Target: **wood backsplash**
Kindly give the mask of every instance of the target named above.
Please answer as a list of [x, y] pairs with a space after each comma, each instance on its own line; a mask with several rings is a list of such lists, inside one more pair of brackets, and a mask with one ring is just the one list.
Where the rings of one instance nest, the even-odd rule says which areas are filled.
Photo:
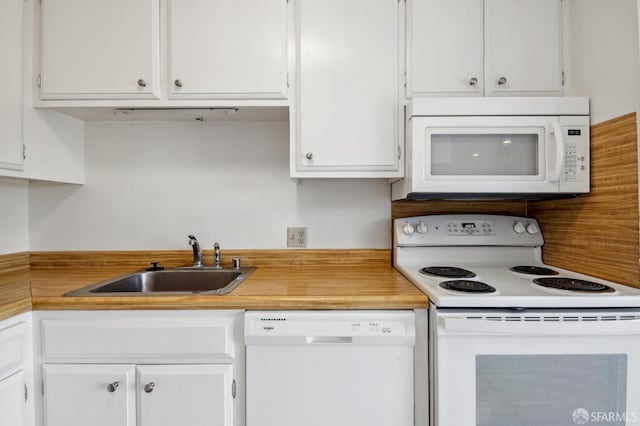
[[539, 221], [544, 232], [545, 244], [543, 251], [544, 261], [549, 264], [640, 288], [639, 244], [638, 177], [637, 137], [636, 114], [632, 113], [591, 127], [591, 193], [576, 198], [533, 202], [517, 201], [392, 201], [391, 213], [392, 219], [419, 215], [467, 213], [499, 214], [534, 217]]
[[636, 113], [632, 113], [591, 127], [591, 190], [589, 194], [572, 199], [532, 202], [528, 202], [528, 215], [537, 218], [544, 232], [545, 243], [543, 254], [545, 263], [637, 287], [640, 281], [639, 250], [638, 173]]

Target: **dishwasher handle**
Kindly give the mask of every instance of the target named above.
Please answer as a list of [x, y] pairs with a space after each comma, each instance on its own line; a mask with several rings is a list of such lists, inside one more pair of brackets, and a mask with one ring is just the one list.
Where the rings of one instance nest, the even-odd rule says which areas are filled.
[[306, 336], [306, 344], [349, 344], [353, 343], [353, 336]]

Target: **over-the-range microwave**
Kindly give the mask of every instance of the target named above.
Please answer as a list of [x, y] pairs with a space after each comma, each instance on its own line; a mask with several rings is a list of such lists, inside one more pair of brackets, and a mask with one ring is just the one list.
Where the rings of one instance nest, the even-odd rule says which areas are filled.
[[530, 97], [526, 98], [414, 98], [407, 107], [405, 166], [405, 178], [392, 184], [392, 199], [535, 199], [567, 196], [590, 192], [590, 150], [589, 99], [585, 97]]

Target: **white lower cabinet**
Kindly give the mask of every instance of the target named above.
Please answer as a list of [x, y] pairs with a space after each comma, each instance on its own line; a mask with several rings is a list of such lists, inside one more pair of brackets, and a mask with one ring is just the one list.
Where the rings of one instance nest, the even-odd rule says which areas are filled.
[[[241, 336], [243, 311], [207, 311], [36, 312], [34, 327], [37, 375], [36, 380], [42, 384], [42, 391], [35, 396], [42, 408], [39, 426], [244, 426], [244, 347]], [[0, 426], [5, 425], [0, 414]]]
[[138, 417], [140, 426], [233, 426], [233, 370], [232, 365], [147, 365], [137, 367], [137, 375]]
[[23, 426], [25, 423], [25, 386], [24, 372], [21, 370], [0, 381], [0, 424], [3, 426]]
[[45, 364], [43, 368], [44, 398], [44, 425], [49, 426], [146, 426], [231, 426], [233, 422], [233, 365], [137, 365]]
[[129, 365], [56, 365], [43, 365], [44, 418], [46, 426], [135, 426], [136, 422], [135, 411], [135, 366]]
[[30, 324], [30, 314], [26, 313], [0, 322], [0, 426], [25, 426], [29, 425], [27, 413], [32, 405], [26, 402], [29, 394], [31, 371], [29, 366], [31, 359]]

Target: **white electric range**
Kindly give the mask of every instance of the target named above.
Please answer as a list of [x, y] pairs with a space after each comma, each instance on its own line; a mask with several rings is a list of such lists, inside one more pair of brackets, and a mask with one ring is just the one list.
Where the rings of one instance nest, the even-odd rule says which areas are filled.
[[640, 423], [640, 290], [612, 282], [547, 265], [542, 262], [543, 237], [537, 220], [529, 218], [489, 215], [434, 215], [399, 219], [394, 222], [394, 264], [399, 271], [430, 297], [429, 323], [430, 405], [431, 426], [483, 426], [601, 424], [628, 425]]

